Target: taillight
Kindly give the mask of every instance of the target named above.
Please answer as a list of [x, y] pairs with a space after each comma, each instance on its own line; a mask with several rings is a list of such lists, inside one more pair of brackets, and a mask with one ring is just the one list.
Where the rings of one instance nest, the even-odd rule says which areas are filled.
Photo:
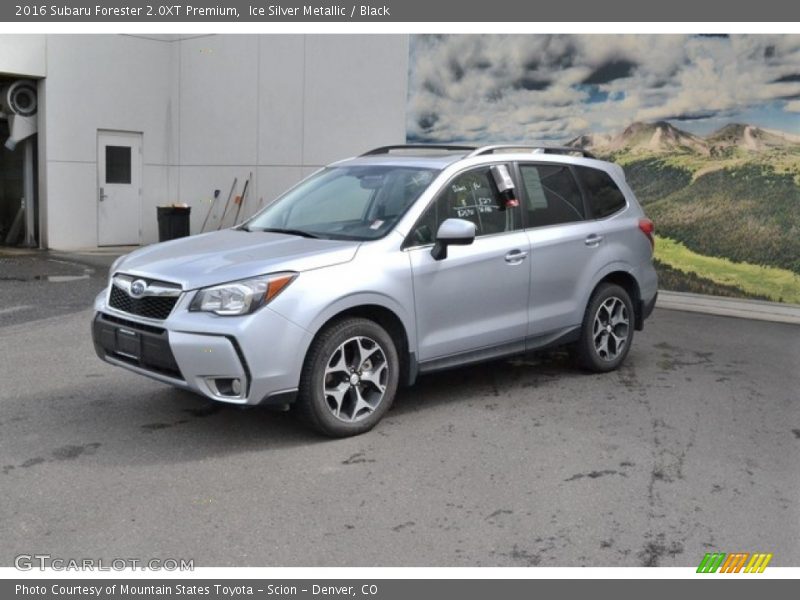
[[646, 218], [641, 218], [638, 223], [639, 228], [647, 237], [651, 245], [651, 248], [654, 248], [654, 223], [650, 219]]

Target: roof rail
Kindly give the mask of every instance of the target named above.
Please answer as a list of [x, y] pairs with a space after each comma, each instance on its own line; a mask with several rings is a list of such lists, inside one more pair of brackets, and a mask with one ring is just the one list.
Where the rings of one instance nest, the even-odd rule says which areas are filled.
[[475, 149], [469, 156], [478, 156], [495, 153], [499, 151], [507, 151], [511, 150], [528, 151], [532, 153], [555, 154], [568, 154], [577, 153], [586, 158], [597, 158], [594, 154], [582, 148], [569, 146], [542, 146], [518, 144], [503, 144], [501, 145], [491, 145]]
[[369, 156], [387, 154], [394, 150], [441, 150], [451, 152], [469, 152], [477, 150], [476, 146], [456, 145], [422, 144], [402, 144], [398, 145], [392, 145], [379, 147], [371, 150], [359, 156]]

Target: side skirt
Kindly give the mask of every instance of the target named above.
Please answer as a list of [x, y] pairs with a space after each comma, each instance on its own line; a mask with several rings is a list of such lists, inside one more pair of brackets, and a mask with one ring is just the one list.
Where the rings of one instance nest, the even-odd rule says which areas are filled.
[[525, 338], [502, 344], [459, 353], [429, 360], [417, 364], [418, 373], [430, 373], [515, 355], [561, 346], [578, 340], [580, 336], [580, 325], [542, 335]]

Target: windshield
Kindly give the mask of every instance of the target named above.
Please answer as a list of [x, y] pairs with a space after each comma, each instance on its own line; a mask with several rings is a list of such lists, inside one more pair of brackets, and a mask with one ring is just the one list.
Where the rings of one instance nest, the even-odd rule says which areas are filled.
[[365, 240], [376, 239], [385, 235], [392, 229], [399, 219], [429, 185], [439, 171], [425, 168], [371, 165], [367, 166], [348, 166], [327, 168], [303, 182], [246, 222], [242, 228], [248, 231], [276, 231], [319, 238]]

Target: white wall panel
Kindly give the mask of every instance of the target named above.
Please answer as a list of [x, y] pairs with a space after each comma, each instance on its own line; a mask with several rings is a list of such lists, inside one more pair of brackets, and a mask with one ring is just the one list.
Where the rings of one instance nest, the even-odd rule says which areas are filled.
[[165, 196], [168, 177], [146, 176], [153, 167], [161, 167], [168, 173], [170, 141], [174, 136], [170, 102], [170, 83], [173, 76], [173, 43], [120, 35], [54, 35], [47, 38], [47, 59], [49, 71], [46, 80], [47, 94], [44, 121], [46, 195], [41, 195], [47, 211], [47, 243], [52, 248], [92, 247], [97, 244], [96, 204], [97, 200], [97, 133], [99, 129], [142, 132], [144, 163], [142, 221], [143, 233], [147, 232], [146, 241], [151, 241], [155, 218], [148, 215], [150, 206]]
[[179, 94], [180, 150], [179, 163], [185, 165], [225, 165], [256, 164], [258, 130], [256, 126], [258, 98], [257, 74], [258, 56], [258, 37], [249, 35], [199, 37], [179, 42], [180, 46], [180, 89]]
[[405, 141], [405, 114], [408, 60], [408, 36], [370, 35], [319, 35], [307, 36], [306, 49], [304, 153], [304, 164], [324, 164], [362, 152], [373, 147]]
[[[235, 175], [239, 177], [238, 194], [250, 170], [254, 173], [250, 198], [242, 214], [253, 212], [262, 198], [265, 204], [320, 166], [379, 145], [404, 142], [408, 36], [221, 35], [173, 38], [108, 35], [55, 35], [46, 37], [46, 107], [41, 186], [49, 246], [56, 248], [90, 247], [96, 245], [96, 138], [98, 128], [143, 132], [144, 164], [142, 218], [142, 243], [157, 241], [156, 205], [182, 201], [192, 206], [192, 232], [198, 232], [216, 188], [220, 190], [219, 212]], [[36, 53], [44, 54], [44, 39], [38, 35], [41, 50], [32, 42], [26, 60], [32, 69], [43, 60]], [[9, 37], [0, 35], [0, 52]]]
[[48, 161], [47, 167], [48, 217], [48, 240], [50, 247], [59, 249], [80, 248], [95, 246], [97, 242], [97, 191], [96, 182], [97, 172], [95, 163], [84, 163]]
[[302, 165], [303, 132], [304, 74], [305, 52], [305, 35], [283, 35], [279, 36], [259, 36], [259, 128], [259, 165]]
[[0, 73], [17, 76], [30, 77], [44, 77], [46, 73], [46, 60], [45, 56], [46, 36], [42, 34], [28, 34], [24, 35], [4, 34], [0, 36]]
[[48, 159], [53, 160], [96, 160], [96, 138], [98, 129], [144, 132], [144, 163], [163, 164], [169, 160], [166, 154], [168, 133], [170, 80], [172, 76], [170, 55], [173, 47], [171, 43], [120, 35], [54, 35], [48, 37], [47, 118]]

